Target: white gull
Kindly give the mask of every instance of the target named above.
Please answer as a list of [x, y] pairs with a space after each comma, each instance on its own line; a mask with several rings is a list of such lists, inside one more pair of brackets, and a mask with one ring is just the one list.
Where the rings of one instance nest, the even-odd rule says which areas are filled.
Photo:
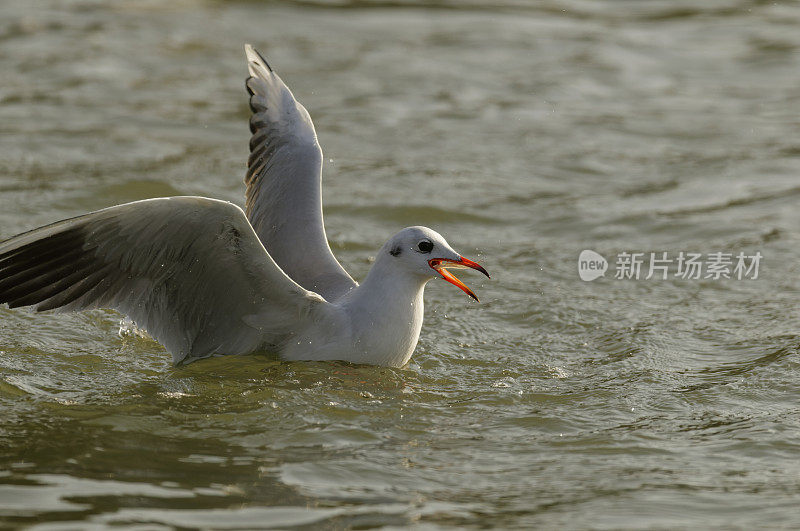
[[423, 319], [423, 289], [428, 280], [439, 277], [453, 283], [477, 300], [473, 292], [445, 268], [473, 268], [489, 276], [480, 265], [457, 254], [439, 233], [422, 226], [404, 228], [384, 243], [363, 283], [356, 283], [333, 256], [327, 241], [322, 217], [321, 190], [322, 154], [310, 116], [260, 54], [246, 44], [249, 73], [251, 152], [248, 163], [246, 213], [232, 203], [201, 197], [167, 197], [126, 203], [35, 229], [0, 243], [0, 302], [13, 307], [33, 306], [37, 311], [73, 311], [108, 307], [122, 312], [168, 349], [176, 365], [215, 355], [270, 351], [287, 360], [335, 360], [400, 367], [408, 362], [417, 344]]

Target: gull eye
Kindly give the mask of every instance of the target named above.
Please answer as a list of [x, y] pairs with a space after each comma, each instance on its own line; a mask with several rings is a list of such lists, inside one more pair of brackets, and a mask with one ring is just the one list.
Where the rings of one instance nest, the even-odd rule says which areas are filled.
[[433, 248], [433, 243], [429, 241], [425, 240], [418, 242], [418, 250], [423, 253], [430, 253]]

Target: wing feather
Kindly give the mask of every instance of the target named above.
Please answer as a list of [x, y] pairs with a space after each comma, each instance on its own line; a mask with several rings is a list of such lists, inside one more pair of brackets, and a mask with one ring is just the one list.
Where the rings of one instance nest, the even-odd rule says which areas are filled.
[[8, 303], [10, 307], [33, 306], [39, 311], [113, 308], [131, 317], [172, 353], [175, 364], [215, 354], [237, 354], [279, 347], [310, 319], [318, 319], [327, 304], [321, 297], [300, 287], [281, 270], [264, 249], [241, 209], [229, 203], [198, 197], [176, 197], [147, 200], [120, 205], [36, 229], [0, 243], [0, 303]]
[[357, 285], [341, 266], [330, 250], [323, 222], [321, 191], [322, 154], [311, 118], [306, 110], [294, 97], [288, 88], [257, 51], [247, 44], [245, 48], [250, 76], [246, 82], [252, 114], [250, 121], [250, 153], [245, 181], [247, 188], [246, 214], [264, 246], [279, 266], [300, 285], [323, 296], [328, 300], [336, 299]]

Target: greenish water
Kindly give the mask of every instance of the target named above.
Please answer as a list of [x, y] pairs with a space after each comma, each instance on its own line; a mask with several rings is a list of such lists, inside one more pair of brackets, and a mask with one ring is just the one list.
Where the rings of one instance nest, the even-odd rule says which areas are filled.
[[[402, 370], [323, 363], [280, 363], [261, 356], [209, 360], [176, 370], [158, 343], [118, 333], [120, 316], [106, 311], [51, 316], [0, 308], [0, 525], [50, 529], [125, 526], [144, 528], [449, 528], [767, 528], [800, 526], [800, 316], [797, 303], [800, 232], [800, 10], [797, 3], [720, 0], [705, 2], [546, 1], [541, 3], [417, 2], [74, 2], [5, 0], [0, 10], [0, 238], [89, 210], [152, 196], [195, 194], [241, 202], [248, 140], [243, 42], [256, 44], [310, 110], [325, 153], [325, 213], [331, 245], [347, 269], [362, 279], [373, 254], [391, 233], [406, 225], [426, 224], [441, 232], [457, 250], [485, 265], [494, 278], [461, 275], [484, 301], [478, 305], [443, 281], [428, 285], [422, 339], [410, 364]], [[614, 258], [621, 252], [757, 252], [763, 255], [757, 280], [614, 279]], [[577, 256], [591, 248], [613, 262], [605, 278], [583, 283], [577, 275]]]

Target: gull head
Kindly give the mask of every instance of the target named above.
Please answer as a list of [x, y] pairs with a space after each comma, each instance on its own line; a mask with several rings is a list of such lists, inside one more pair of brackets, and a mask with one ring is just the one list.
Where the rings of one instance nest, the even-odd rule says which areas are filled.
[[440, 277], [460, 288], [478, 302], [477, 296], [462, 282], [451, 273], [448, 269], [476, 269], [488, 277], [488, 272], [477, 263], [462, 256], [454, 250], [440, 234], [429, 228], [421, 226], [406, 227], [396, 234], [387, 242], [382, 251], [388, 254], [387, 258], [398, 267], [406, 272], [429, 279]]

